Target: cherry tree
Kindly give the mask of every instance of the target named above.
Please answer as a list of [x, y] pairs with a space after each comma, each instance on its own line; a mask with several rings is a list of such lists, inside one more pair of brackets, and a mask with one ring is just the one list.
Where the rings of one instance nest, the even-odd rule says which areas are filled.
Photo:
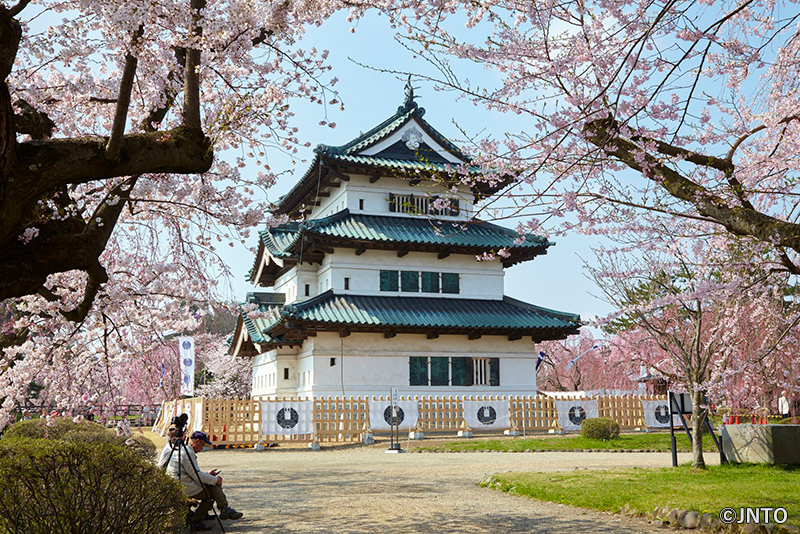
[[203, 357], [202, 364], [204, 368], [205, 377], [202, 384], [197, 387], [197, 395], [212, 398], [246, 398], [250, 396], [252, 385], [252, 362], [245, 358], [234, 358], [228, 354], [227, 344], [220, 338], [216, 337], [203, 347]]
[[[207, 309], [217, 298], [219, 281], [229, 274], [214, 247], [247, 238], [254, 225], [270, 222], [264, 191], [277, 179], [267, 164], [267, 151], [295, 152], [300, 142], [288, 102], [300, 98], [321, 104], [322, 118], [328, 105], [340, 105], [324, 60], [328, 52], [303, 49], [298, 42], [308, 24], [319, 25], [339, 6], [326, 0], [301, 0], [283, 4], [226, 0], [145, 1], [23, 0], [0, 3], [0, 272], [0, 299], [3, 303], [0, 374], [1, 427], [34, 378], [47, 386], [45, 394], [60, 404], [80, 402], [99, 368], [107, 370], [106, 402], [119, 395], [112, 369], [122, 368], [158, 347], [158, 333], [190, 330], [197, 325], [188, 308]], [[141, 360], [140, 373], [151, 373], [150, 364]], [[223, 150], [234, 154], [224, 159], [214, 156]]]
[[683, 388], [692, 395], [693, 464], [703, 468], [702, 436], [707, 411], [706, 395], [714, 402], [741, 404], [759, 388], [742, 388], [742, 382], [755, 375], [764, 373], [797, 333], [800, 316], [797, 310], [786, 309], [781, 286], [774, 273], [764, 272], [756, 258], [746, 258], [736, 241], [722, 235], [702, 241], [680, 237], [680, 223], [675, 223], [670, 232], [664, 227], [660, 241], [652, 240], [652, 248], [632, 254], [617, 249], [598, 251], [599, 265], [589, 270], [606, 297], [620, 311], [607, 319], [606, 328], [617, 332], [615, 343], [635, 357], [640, 358], [656, 371], [669, 379], [672, 388]]
[[[435, 3], [374, 1], [406, 31], [399, 37], [417, 56], [428, 59], [441, 75], [432, 78], [442, 89], [451, 90], [492, 110], [520, 116], [521, 129], [508, 131], [503, 139], [473, 139], [486, 173], [483, 179], [506, 184], [505, 194], [486, 206], [502, 217], [525, 217], [520, 229], [573, 230], [606, 234], [622, 227], [639, 225], [642, 212], [711, 223], [711, 229], [744, 236], [770, 245], [769, 260], [788, 272], [799, 273], [800, 225], [796, 220], [800, 105], [797, 83], [800, 9], [795, 1], [748, 0], [719, 2], [627, 0], [585, 0], [526, 2], [449, 0]], [[464, 63], [485, 67], [491, 76], [470, 77]]]
[[543, 354], [537, 378], [538, 389], [548, 391], [615, 390], [632, 390], [635, 386], [631, 379], [639, 376], [638, 362], [623, 352], [617, 351], [604, 339], [595, 339], [590, 330], [583, 328], [577, 336], [571, 336], [564, 340], [545, 341], [539, 344], [539, 349]]

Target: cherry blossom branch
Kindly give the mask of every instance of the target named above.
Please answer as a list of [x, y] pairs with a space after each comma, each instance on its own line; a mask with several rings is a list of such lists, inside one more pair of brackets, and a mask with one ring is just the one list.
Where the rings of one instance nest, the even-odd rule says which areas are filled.
[[134, 78], [137, 68], [138, 60], [135, 54], [135, 49], [143, 35], [145, 29], [141, 24], [131, 39], [130, 48], [125, 57], [125, 64], [120, 82], [114, 119], [105, 152], [105, 157], [110, 160], [116, 160], [119, 156], [126, 123], [127, 115], [129, 110]]
[[655, 182], [676, 198], [692, 205], [702, 215], [713, 219], [734, 234], [752, 236], [764, 242], [787, 247], [800, 252], [800, 235], [797, 231], [798, 225], [777, 219], [746, 206], [730, 206], [726, 201], [702, 186], [662, 163], [651, 155], [646, 153], [637, 145], [621, 137], [617, 123], [612, 119], [600, 119], [592, 121], [586, 125], [585, 130], [587, 140], [611, 156], [631, 168], [641, 172], [644, 177]]

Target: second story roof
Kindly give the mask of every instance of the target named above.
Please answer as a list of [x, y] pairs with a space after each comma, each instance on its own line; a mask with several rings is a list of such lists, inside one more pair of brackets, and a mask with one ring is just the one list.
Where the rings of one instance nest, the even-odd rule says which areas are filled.
[[492, 223], [480, 221], [443, 221], [424, 218], [352, 214], [346, 209], [332, 216], [300, 223], [294, 222], [260, 231], [259, 252], [247, 278], [253, 283], [269, 286], [280, 276], [299, 261], [320, 262], [324, 253], [334, 247], [355, 248], [358, 255], [369, 249], [396, 250], [400, 256], [412, 251], [435, 252], [442, 258], [452, 253], [478, 255], [492, 251], [505, 251], [500, 257], [505, 267], [548, 253], [547, 249], [555, 244], [544, 237], [532, 234], [519, 235], [516, 231]]

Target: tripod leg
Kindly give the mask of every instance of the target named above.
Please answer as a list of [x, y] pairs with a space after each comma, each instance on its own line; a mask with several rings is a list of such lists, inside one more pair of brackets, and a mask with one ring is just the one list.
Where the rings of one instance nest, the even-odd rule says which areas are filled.
[[[220, 518], [213, 506], [213, 499], [208, 490], [206, 486], [200, 479], [199, 473], [199, 469], [191, 459], [191, 457], [188, 453], [188, 450], [186, 450], [186, 454], [193, 469], [197, 480], [201, 484], [205, 498], [211, 502], [211, 506], [210, 511], [212, 511], [219, 525], [222, 532], [224, 533], [225, 531]], [[182, 447], [186, 449], [186, 443], [181, 442]], [[202, 521], [202, 518], [197, 519]]]

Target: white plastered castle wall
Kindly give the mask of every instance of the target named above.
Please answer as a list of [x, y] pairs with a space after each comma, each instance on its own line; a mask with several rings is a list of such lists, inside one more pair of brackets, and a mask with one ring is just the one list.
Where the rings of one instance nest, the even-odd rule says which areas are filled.
[[[391, 177], [381, 177], [376, 183], [370, 183], [370, 177], [365, 175], [352, 174], [349, 182], [342, 182], [339, 188], [330, 189], [330, 198], [320, 198], [320, 205], [313, 208], [309, 219], [318, 219], [332, 215], [346, 208], [353, 214], [393, 216], [401, 216], [408, 217], [409, 215], [391, 212], [389, 208], [389, 194], [402, 195], [442, 195], [446, 192], [443, 186], [424, 180], [415, 186], [410, 185], [410, 180]], [[459, 214], [455, 216], [436, 216], [441, 220], [468, 220], [472, 215], [473, 206], [472, 201], [472, 193], [466, 185], [458, 185]], [[363, 199], [363, 208], [360, 206]]]
[[[429, 339], [423, 334], [400, 334], [388, 339], [379, 333], [357, 333], [341, 338], [337, 333], [321, 332], [315, 337], [308, 338], [296, 355], [286, 354], [276, 362], [278, 375], [281, 379], [285, 368], [289, 368], [292, 375], [285, 387], [274, 390], [253, 388], [253, 397], [312, 396], [359, 396], [388, 395], [391, 388], [399, 388], [401, 395], [527, 395], [536, 393], [536, 345], [529, 337], [510, 342], [505, 336], [487, 336], [471, 341], [464, 335], [443, 335], [436, 339]], [[409, 357], [459, 357], [463, 356], [478, 358], [500, 358], [500, 386], [409, 386]], [[262, 365], [254, 362], [254, 370]]]
[[[437, 254], [425, 252], [411, 252], [399, 259], [396, 251], [368, 250], [358, 257], [354, 249], [336, 248], [333, 254], [327, 254], [318, 272], [319, 279], [325, 281], [328, 288], [333, 288], [337, 294], [349, 294], [387, 296], [420, 296], [428, 298], [466, 298], [492, 300], [502, 300], [504, 288], [504, 271], [500, 261], [478, 262], [474, 256], [466, 255], [452, 255], [439, 260]], [[405, 271], [422, 271], [459, 273], [460, 277], [460, 290], [459, 294], [391, 292], [380, 291], [380, 273], [382, 269]], [[345, 290], [345, 278], [349, 278], [349, 290]]]

